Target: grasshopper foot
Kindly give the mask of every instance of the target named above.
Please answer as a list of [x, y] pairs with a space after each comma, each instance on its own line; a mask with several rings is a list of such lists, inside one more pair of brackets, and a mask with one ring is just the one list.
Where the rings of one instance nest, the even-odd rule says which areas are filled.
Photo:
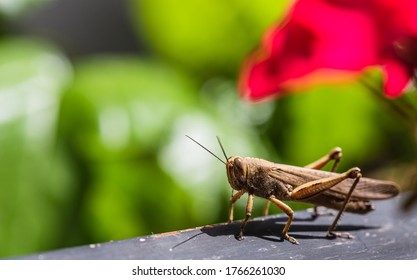
[[235, 235], [236, 240], [241, 241], [245, 238], [244, 237], [242, 233], [237, 234], [239, 235]]
[[338, 232], [336, 233], [331, 231], [327, 233], [327, 238], [333, 239], [337, 238], [341, 238], [352, 239], [354, 238], [351, 234], [343, 232]]
[[341, 159], [343, 154], [342, 153], [342, 149], [339, 147], [337, 147], [335, 148], [331, 151], [329, 155], [330, 159], [335, 160], [339, 160]]
[[293, 237], [292, 237], [287, 234], [286, 234], [282, 237], [285, 239], [292, 243], [292, 244], [299, 245], [299, 244], [298, 240]]

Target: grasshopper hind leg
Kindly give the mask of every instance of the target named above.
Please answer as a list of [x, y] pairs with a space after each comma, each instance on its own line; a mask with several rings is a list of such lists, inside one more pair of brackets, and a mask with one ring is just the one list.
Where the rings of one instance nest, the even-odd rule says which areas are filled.
[[[303, 167], [311, 169], [320, 170], [325, 166], [325, 165], [331, 161], [333, 161], [333, 164], [330, 170], [330, 172], [335, 172], [342, 157], [342, 149], [339, 147], [334, 147], [329, 153], [317, 160]], [[322, 215], [332, 215], [332, 213], [327, 211], [323, 212], [318, 211], [317, 207], [314, 207], [314, 211], [312, 217], [314, 219]], [[270, 202], [271, 201], [267, 200], [264, 207], [263, 214], [265, 216], [267, 216], [269, 212]]]
[[303, 167], [305, 167], [306, 168], [320, 170], [329, 162], [333, 160], [334, 161], [332, 166], [330, 170], [330, 172], [335, 172], [338, 165], [342, 157], [342, 152], [341, 148], [337, 147], [335, 148], [334, 148], [327, 154], [321, 158]]
[[339, 234], [333, 233], [341, 216], [349, 202], [353, 192], [361, 177], [360, 169], [356, 167], [352, 168], [345, 172], [340, 174], [334, 173], [334, 176], [330, 177], [327, 177], [305, 183], [295, 188], [290, 194], [290, 198], [293, 200], [304, 200], [310, 198], [327, 190], [338, 184], [343, 181], [349, 179], [355, 179], [347, 194], [342, 206], [333, 222], [330, 226], [327, 233], [327, 237], [350, 237], [350, 235], [344, 234]]
[[361, 173], [358, 171], [356, 172], [352, 172], [350, 178], [355, 179], [350, 189], [343, 204], [336, 217], [332, 224], [330, 226], [327, 232], [327, 237], [330, 238], [334, 238], [341, 237], [351, 239], [354, 237], [348, 233], [339, 233], [341, 232], [335, 233], [334, 231], [337, 226], [338, 222], [340, 219], [342, 214], [345, 210], [347, 205], [349, 202], [353, 192], [361, 177], [362, 177]]
[[[330, 170], [330, 172], [335, 172], [338, 166], [343, 154], [342, 153], [342, 149], [339, 147], [335, 147], [326, 155], [312, 163], [309, 164], [304, 167], [307, 168], [319, 170], [320, 170], [328, 163], [333, 160], [333, 164]], [[323, 216], [334, 215], [333, 212], [329, 211], [319, 211], [318, 206], [314, 206], [313, 210], [312, 217], [313, 220], [320, 216]]]

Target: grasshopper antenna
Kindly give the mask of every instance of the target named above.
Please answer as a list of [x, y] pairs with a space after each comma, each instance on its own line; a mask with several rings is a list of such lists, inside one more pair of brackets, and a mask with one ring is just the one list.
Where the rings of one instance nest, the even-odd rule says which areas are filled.
[[[224, 161], [219, 157], [212, 152], [201, 144], [189, 136], [188, 135], [184, 135], [194, 142], [204, 149], [220, 161], [224, 164], [226, 165], [226, 162]], [[224, 152], [223, 148], [221, 145], [221, 147], [223, 151], [224, 154]]]
[[228, 160], [228, 156], [226, 154], [223, 146], [221, 142], [219, 137], [217, 135], [216, 137], [217, 139], [222, 151], [224, 156], [225, 156], [226, 162]]

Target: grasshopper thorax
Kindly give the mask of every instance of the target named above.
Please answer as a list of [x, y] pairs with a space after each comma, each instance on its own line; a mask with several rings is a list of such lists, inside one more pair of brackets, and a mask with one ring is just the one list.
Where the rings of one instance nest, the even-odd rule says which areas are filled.
[[244, 185], [246, 185], [248, 172], [248, 164], [244, 157], [234, 156], [229, 158], [228, 157], [226, 164], [227, 175], [229, 183], [233, 189], [238, 190], [244, 189]]

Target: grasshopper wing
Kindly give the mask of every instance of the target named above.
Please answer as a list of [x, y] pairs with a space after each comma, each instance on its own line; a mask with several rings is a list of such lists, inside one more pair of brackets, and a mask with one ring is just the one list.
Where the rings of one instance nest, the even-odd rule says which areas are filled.
[[[287, 165], [281, 164], [276, 164], [269, 170], [269, 176], [279, 180], [294, 187], [300, 186], [305, 183], [324, 178], [335, 176], [336, 173]], [[399, 186], [393, 182], [362, 177], [356, 187], [351, 198], [357, 200], [376, 200], [387, 199], [396, 196], [400, 191]], [[327, 195], [341, 198], [345, 197], [353, 183], [354, 179], [347, 179], [322, 193]]]
[[[395, 183], [390, 181], [378, 180], [364, 177], [361, 178], [352, 195], [351, 199], [364, 200], [379, 200], [388, 199], [393, 197], [399, 194], [400, 190], [399, 186]], [[327, 191], [335, 195], [337, 194], [342, 195], [347, 193], [352, 185], [354, 179], [347, 179]]]

